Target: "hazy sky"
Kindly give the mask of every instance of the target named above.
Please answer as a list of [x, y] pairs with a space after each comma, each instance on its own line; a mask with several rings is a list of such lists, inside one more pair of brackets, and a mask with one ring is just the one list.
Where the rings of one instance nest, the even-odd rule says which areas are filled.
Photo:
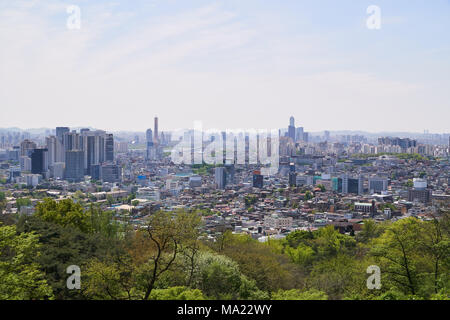
[[[120, 0], [114, 1], [0, 0], [0, 127], [30, 128], [64, 126], [89, 126], [110, 130], [143, 130], [153, 126], [153, 117], [158, 114], [161, 130], [193, 126], [194, 120], [201, 120], [206, 128], [275, 128], [287, 126], [291, 115], [308, 131], [338, 130], [393, 131], [424, 131], [441, 133], [450, 131], [450, 0], [421, 1], [407, 0], [384, 1], [288, 0], [225, 0], [221, 1], [183, 0]], [[371, 30], [366, 27], [368, 5], [378, 5], [381, 9], [381, 30]], [[72, 30], [67, 27], [68, 5], [77, 5], [81, 10], [81, 28]]]

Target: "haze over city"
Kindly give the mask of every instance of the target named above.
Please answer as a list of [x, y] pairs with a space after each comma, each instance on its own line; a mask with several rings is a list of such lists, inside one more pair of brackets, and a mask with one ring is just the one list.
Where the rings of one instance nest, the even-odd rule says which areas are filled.
[[[163, 120], [165, 130], [192, 127], [194, 120], [201, 120], [205, 128], [284, 128], [288, 116], [294, 116], [298, 123], [312, 132], [327, 130], [357, 130], [373, 132], [449, 132], [450, 73], [448, 32], [450, 5], [448, 1], [376, 1], [381, 10], [381, 30], [371, 30], [365, 25], [369, 15], [366, 10], [372, 1], [340, 1], [338, 6], [334, 1], [285, 1], [281, 3], [273, 1], [134, 1], [132, 5], [127, 1], [45, 1], [10, 1], [0, 3], [0, 105], [4, 115], [0, 119], [0, 127], [38, 128], [59, 125], [74, 127], [90, 126], [112, 131], [146, 131], [156, 114]], [[71, 14], [66, 11], [69, 5], [78, 5], [81, 15], [80, 29], [69, 29], [66, 24]]]

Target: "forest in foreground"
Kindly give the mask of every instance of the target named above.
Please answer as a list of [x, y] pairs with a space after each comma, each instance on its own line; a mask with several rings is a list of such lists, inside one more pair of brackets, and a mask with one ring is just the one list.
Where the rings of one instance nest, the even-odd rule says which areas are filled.
[[[0, 215], [0, 300], [72, 299], [129, 300], [227, 300], [231, 299], [248, 300], [426, 300], [450, 300], [450, 213], [443, 211], [435, 218], [426, 222], [412, 217], [392, 222], [365, 221], [362, 230], [354, 235], [341, 234], [331, 226], [314, 231], [294, 231], [282, 240], [272, 240], [262, 243], [248, 236], [226, 232], [213, 241], [205, 238], [202, 232], [201, 213], [195, 211], [157, 212], [152, 214], [143, 225], [137, 228], [116, 220], [111, 212], [105, 212], [94, 206], [87, 209], [71, 200], [56, 201], [45, 198], [36, 208], [34, 215], [10, 216]], [[371, 266], [378, 266], [380, 271], [380, 289], [368, 289], [367, 281], [371, 274], [366, 271]], [[71, 274], [67, 271], [70, 266], [80, 267], [79, 289], [69, 285]]]

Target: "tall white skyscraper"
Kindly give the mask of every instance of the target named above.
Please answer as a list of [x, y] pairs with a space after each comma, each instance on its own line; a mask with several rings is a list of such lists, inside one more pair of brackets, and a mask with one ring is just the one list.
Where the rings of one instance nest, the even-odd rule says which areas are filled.
[[226, 183], [226, 171], [224, 167], [219, 167], [215, 168], [215, 182], [218, 189], [225, 189]]

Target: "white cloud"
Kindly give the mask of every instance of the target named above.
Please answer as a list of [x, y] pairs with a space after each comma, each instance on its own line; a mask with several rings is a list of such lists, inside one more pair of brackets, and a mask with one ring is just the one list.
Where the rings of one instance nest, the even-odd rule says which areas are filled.
[[[268, 128], [286, 125], [288, 116], [293, 115], [309, 130], [337, 129], [392, 130], [422, 130], [421, 125], [438, 130], [445, 130], [446, 123], [441, 119], [416, 116], [433, 94], [433, 89], [426, 86], [385, 79], [376, 74], [367, 74], [341, 68], [338, 59], [332, 56], [326, 40], [319, 37], [282, 35], [272, 30], [269, 21], [262, 25], [249, 24], [235, 12], [230, 12], [217, 5], [213, 5], [143, 21], [132, 12], [117, 12], [113, 6], [104, 7], [99, 5], [82, 7], [82, 29], [72, 31], [65, 28], [65, 4], [61, 2], [34, 2], [22, 1], [0, 12], [1, 71], [0, 86], [1, 126], [35, 127], [64, 125], [75, 126], [92, 126], [114, 130], [126, 129], [143, 130], [152, 125], [152, 117], [157, 114], [164, 128], [188, 127], [197, 119], [202, 120], [205, 127], [231, 128], [246, 127]], [[432, 99], [437, 108], [445, 111], [440, 100]]]

